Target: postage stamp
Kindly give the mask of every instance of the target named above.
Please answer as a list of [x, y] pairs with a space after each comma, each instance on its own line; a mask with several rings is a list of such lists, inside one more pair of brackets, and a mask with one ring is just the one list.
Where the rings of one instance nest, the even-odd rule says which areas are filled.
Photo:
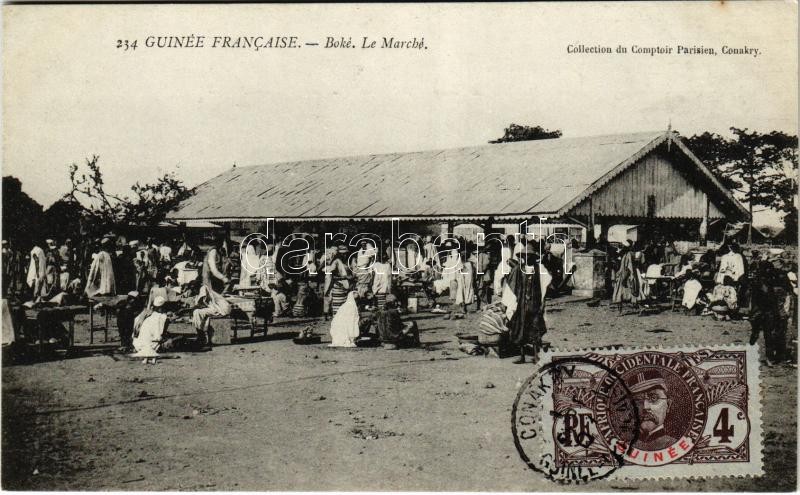
[[517, 451], [530, 468], [559, 483], [578, 484], [600, 479], [636, 479], [678, 477], [759, 476], [763, 474], [761, 414], [758, 349], [754, 346], [701, 346], [695, 347], [640, 349], [608, 349], [572, 352], [553, 351], [542, 354], [539, 369], [521, 386], [512, 410], [512, 429]]

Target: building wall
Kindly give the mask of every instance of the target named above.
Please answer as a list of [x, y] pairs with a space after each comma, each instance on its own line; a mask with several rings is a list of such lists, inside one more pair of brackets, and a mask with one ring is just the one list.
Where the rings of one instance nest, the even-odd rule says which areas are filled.
[[[656, 153], [647, 156], [608, 183], [593, 195], [591, 205], [595, 215], [631, 217], [646, 217], [648, 213], [648, 204], [652, 195], [655, 200], [654, 218], [703, 218], [706, 206], [706, 194], [691, 182], [691, 178], [669, 159]], [[588, 199], [573, 208], [571, 215], [589, 215], [590, 209]], [[712, 202], [709, 208], [709, 215], [711, 219], [724, 217], [719, 208]]]

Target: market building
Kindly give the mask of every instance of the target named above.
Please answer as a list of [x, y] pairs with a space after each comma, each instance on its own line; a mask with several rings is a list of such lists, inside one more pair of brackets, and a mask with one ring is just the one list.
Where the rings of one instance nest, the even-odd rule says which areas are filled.
[[704, 241], [713, 224], [749, 221], [747, 211], [683, 142], [676, 132], [670, 131], [527, 141], [442, 150], [372, 155], [236, 167], [196, 187], [195, 194], [167, 216], [168, 221], [186, 226], [207, 221], [234, 231], [257, 232], [269, 218], [275, 220], [278, 233], [360, 231], [380, 233], [388, 229], [390, 219], [397, 218], [410, 231], [451, 231], [460, 224], [474, 224], [487, 231], [526, 221], [532, 226], [541, 222], [586, 230], [580, 239], [590, 242], [605, 236], [610, 225], [637, 225], [642, 230], [672, 239]]

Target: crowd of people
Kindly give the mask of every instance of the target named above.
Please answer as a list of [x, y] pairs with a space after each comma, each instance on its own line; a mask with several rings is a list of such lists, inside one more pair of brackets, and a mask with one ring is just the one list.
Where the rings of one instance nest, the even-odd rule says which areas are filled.
[[[302, 233], [279, 238], [253, 234], [246, 243], [236, 244], [220, 233], [202, 251], [190, 237], [125, 239], [111, 234], [74, 246], [71, 239], [45, 239], [24, 253], [3, 240], [3, 299], [15, 300], [30, 307], [98, 304], [116, 313], [122, 346], [151, 361], [158, 351], [186, 346], [188, 339], [167, 333], [168, 324], [177, 317], [190, 318], [197, 335], [192, 345], [208, 348], [213, 341], [213, 319], [230, 316], [237, 298], [258, 299], [257, 310], [264, 319], [318, 317], [330, 320], [331, 346], [381, 345], [396, 348], [419, 345], [418, 329], [404, 314], [414, 310], [418, 296], [429, 300], [432, 313], [441, 313], [444, 319], [460, 319], [470, 311], [482, 311], [478, 327], [478, 342], [485, 352], [513, 351], [524, 363], [526, 354], [536, 356], [546, 330], [545, 300], [571, 290], [575, 254], [580, 248], [576, 240], [552, 244], [528, 235], [510, 236], [482, 245], [449, 235], [443, 242], [430, 235], [418, 235], [398, 246], [382, 246], [367, 238], [353, 244], [339, 243], [322, 250], [314, 249], [314, 239]], [[750, 318], [754, 341], [763, 332], [770, 363], [788, 359], [786, 331], [797, 313], [796, 263], [786, 257], [764, 256], [754, 251], [746, 258], [734, 242], [694, 255], [676, 243], [663, 240], [655, 242], [598, 243], [594, 248], [606, 251], [606, 296], [614, 304], [632, 303], [645, 309], [663, 297], [678, 298], [686, 312], [721, 319]], [[300, 343], [318, 342], [320, 337], [307, 326], [294, 341]]]
[[[165, 302], [174, 303], [191, 295], [193, 286], [179, 284], [182, 269], [195, 262], [200, 250], [185, 240], [157, 243], [152, 237], [124, 242], [123, 238], [110, 234], [93, 240], [82, 239], [77, 246], [68, 238], [59, 243], [50, 238], [36, 244], [26, 253], [11, 245], [8, 240], [2, 240], [2, 283], [3, 299], [16, 307], [44, 309], [56, 307], [70, 307], [94, 304], [116, 312], [121, 343], [125, 349], [133, 349], [138, 341], [133, 338], [150, 315]], [[57, 322], [49, 322], [47, 332], [52, 342], [65, 337], [62, 325]], [[150, 321], [144, 328], [153, 327]]]
[[[678, 252], [672, 242], [652, 243], [626, 242], [609, 253], [608, 281], [612, 303], [619, 305], [620, 311], [624, 303], [631, 303], [645, 309], [660, 296], [671, 297], [688, 314], [713, 318], [722, 321], [737, 319], [750, 320], [752, 328], [751, 343], [755, 343], [763, 332], [768, 365], [794, 360], [786, 345], [793, 339], [790, 330], [797, 327], [797, 263], [793, 254], [780, 249], [773, 249], [771, 253], [763, 253], [752, 249], [747, 257], [736, 242], [725, 242], [717, 249], [707, 249], [703, 253]], [[672, 287], [673, 293], [662, 294]]]
[[[189, 315], [197, 334], [196, 345], [209, 346], [213, 339], [213, 319], [231, 315], [230, 295], [266, 300], [260, 307], [265, 318], [321, 316], [330, 321], [333, 345], [374, 345], [375, 341], [393, 349], [420, 343], [415, 325], [402, 321], [401, 315], [416, 296], [423, 295], [433, 302], [439, 296], [450, 295], [449, 311], [436, 304], [432, 311], [444, 313], [444, 318], [462, 318], [472, 308], [479, 310], [502, 299], [508, 318], [515, 323], [508, 328], [517, 328], [511, 341], [520, 347], [538, 344], [544, 325], [541, 316], [545, 293], [568, 290], [563, 259], [551, 253], [548, 246], [509, 236], [496, 245], [480, 246], [456, 237], [438, 245], [432, 236], [417, 236], [414, 241], [381, 250], [372, 241], [364, 240], [354, 247], [341, 243], [319, 251], [309, 248], [307, 235], [293, 234], [281, 239], [259, 236], [245, 245], [236, 245], [220, 234], [203, 252], [189, 238], [156, 240], [152, 237], [128, 240], [109, 234], [76, 247], [70, 238], [59, 243], [47, 238], [24, 253], [3, 240], [3, 298], [32, 307], [95, 305], [116, 313], [122, 348], [135, 350], [149, 359], [154, 346], [142, 344], [142, 335], [158, 343], [157, 349], [175, 348], [176, 340], [166, 332], [170, 319], [162, 315]], [[298, 338], [302, 341], [313, 336], [305, 329]], [[532, 275], [545, 273], [546, 281]], [[296, 249], [295, 240], [306, 249]], [[515, 297], [521, 310], [516, 312]]]

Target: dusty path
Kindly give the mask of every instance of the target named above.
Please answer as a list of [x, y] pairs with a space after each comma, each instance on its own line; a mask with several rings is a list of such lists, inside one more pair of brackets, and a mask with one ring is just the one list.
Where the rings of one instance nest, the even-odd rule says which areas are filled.
[[[160, 361], [155, 367], [104, 355], [3, 368], [3, 489], [237, 490], [551, 490], [560, 488], [528, 470], [515, 451], [510, 429], [510, 410], [518, 385], [534, 370], [532, 365], [516, 366], [505, 360], [466, 356], [458, 351], [453, 336], [457, 332], [475, 333], [475, 316], [451, 322], [430, 314], [419, 314], [424, 349], [393, 351], [378, 349], [331, 349], [323, 345], [297, 346], [289, 339], [299, 326], [286, 323], [271, 330], [274, 339], [219, 347], [208, 353], [182, 354], [180, 358]], [[572, 348], [611, 345], [671, 345], [745, 342], [749, 334], [748, 322], [721, 322], [669, 312], [647, 317], [617, 314], [607, 308], [587, 308], [585, 304], [556, 302], [551, 306], [549, 339], [555, 346]], [[766, 478], [760, 479], [725, 479], [595, 483], [583, 489], [758, 490], [792, 490], [796, 484], [796, 369], [787, 366], [763, 369]], [[327, 327], [320, 322], [318, 332], [327, 334]]]

